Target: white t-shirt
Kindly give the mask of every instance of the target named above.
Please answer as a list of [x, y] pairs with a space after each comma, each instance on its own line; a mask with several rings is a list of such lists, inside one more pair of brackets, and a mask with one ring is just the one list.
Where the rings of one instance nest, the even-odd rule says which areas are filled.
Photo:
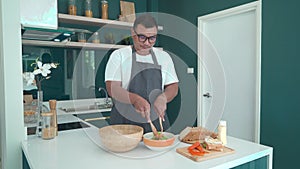
[[[131, 46], [128, 46], [114, 51], [110, 56], [110, 57], [106, 66], [105, 75], [105, 81], [121, 81], [122, 83], [122, 87], [126, 89], [127, 89], [131, 75], [132, 57], [132, 50]], [[164, 89], [164, 86], [170, 84], [178, 82], [178, 78], [176, 73], [172, 59], [168, 53], [162, 50], [156, 48], [152, 48], [157, 60], [158, 64], [161, 65], [162, 77], [162, 89]], [[136, 52], [136, 56], [137, 62], [152, 63], [153, 63], [152, 57], [151, 54], [145, 56], [139, 55]]]

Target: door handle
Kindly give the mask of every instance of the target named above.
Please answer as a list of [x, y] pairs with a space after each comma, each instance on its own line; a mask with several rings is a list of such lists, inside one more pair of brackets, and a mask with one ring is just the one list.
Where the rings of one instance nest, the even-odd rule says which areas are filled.
[[211, 93], [209, 93], [203, 94], [203, 97], [207, 97], [208, 98], [213, 97], [209, 94]]

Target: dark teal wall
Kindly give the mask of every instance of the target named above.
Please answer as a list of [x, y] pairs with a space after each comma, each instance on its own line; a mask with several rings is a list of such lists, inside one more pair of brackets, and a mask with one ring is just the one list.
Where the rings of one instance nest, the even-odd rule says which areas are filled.
[[163, 12], [176, 15], [181, 17], [197, 25], [197, 17], [203, 15], [217, 11], [240, 5], [245, 3], [255, 1], [253, 0], [228, 0], [224, 1], [216, 0], [189, 0], [185, 1], [179, 0], [162, 0], [164, 1], [159, 1], [159, 12]]
[[273, 146], [274, 148], [274, 169], [289, 168], [299, 168], [298, 158], [299, 148], [289, 148], [289, 144], [287, 140], [299, 140], [300, 138], [298, 134], [300, 115], [300, 88], [300, 78], [299, 74], [300, 70], [299, 43], [300, 36], [299, 32], [300, 28], [300, 23], [299, 19], [300, 13], [299, 7], [300, 5], [300, 1], [294, 0], [287, 1], [275, 0], [270, 1], [266, 0], [263, 0], [263, 17], [262, 40], [262, 76], [261, 131], [261, 143]]
[[[299, 18], [300, 14], [299, 5], [300, 7], [300, 1], [294, 0], [287, 1], [277, 0], [262, 0], [262, 68], [261, 101], [261, 143], [267, 145], [274, 147], [274, 158], [273, 160], [275, 169], [290, 168], [299, 168], [297, 161], [299, 148], [289, 146], [291, 140], [299, 140], [298, 132], [300, 117], [300, 75], [299, 77], [300, 68], [299, 64], [300, 60], [299, 54], [300, 24]], [[250, 2], [253, 0], [228, 0], [224, 1], [214, 0], [191, 0], [187, 1], [177, 0], [165, 0], [158, 3], [159, 12], [163, 12], [176, 15], [185, 19], [196, 25], [197, 25], [197, 17], [217, 11]], [[176, 51], [179, 55], [184, 56], [187, 64], [191, 66], [197, 66], [196, 54], [192, 54], [187, 55], [185, 50], [179, 52], [177, 42], [175, 43], [170, 39], [165, 38], [160, 41], [161, 45], [170, 50]]]
[[[240, 5], [246, 3], [254, 1], [252, 0], [228, 0], [224, 1], [214, 0], [191, 0], [187, 1], [177, 0], [164, 0], [159, 2], [158, 6], [159, 12], [171, 14], [180, 17], [193, 24], [197, 27], [197, 18], [200, 16], [211, 13], [221, 10]], [[191, 67], [195, 67], [195, 70], [197, 70], [197, 54], [185, 49], [181, 49], [187, 47], [183, 44], [179, 45], [179, 41], [174, 41], [170, 39], [162, 38], [159, 43], [165, 48], [173, 52], [174, 51], [178, 56], [182, 56], [182, 59]], [[195, 33], [193, 40], [196, 45], [197, 43], [197, 36]], [[180, 33], [185, 30], [178, 30]], [[187, 32], [188, 35], [191, 32]], [[179, 46], [182, 47], [182, 48], [177, 47]], [[195, 77], [197, 74], [195, 72]]]

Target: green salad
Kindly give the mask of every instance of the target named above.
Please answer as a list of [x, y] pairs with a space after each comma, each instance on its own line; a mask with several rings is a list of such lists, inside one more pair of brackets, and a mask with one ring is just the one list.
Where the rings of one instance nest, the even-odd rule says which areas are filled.
[[169, 138], [163, 135], [163, 133], [159, 132], [158, 132], [158, 134], [156, 137], [155, 135], [150, 139], [155, 140], [166, 140]]

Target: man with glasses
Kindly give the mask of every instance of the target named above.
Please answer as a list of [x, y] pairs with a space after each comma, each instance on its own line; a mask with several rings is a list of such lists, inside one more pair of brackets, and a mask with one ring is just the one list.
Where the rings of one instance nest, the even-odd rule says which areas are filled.
[[131, 124], [138, 125], [144, 128], [144, 133], [152, 131], [148, 121], [153, 121], [155, 126], [159, 126], [159, 117], [163, 120], [164, 129], [170, 128], [166, 113], [167, 105], [178, 93], [178, 81], [173, 62], [169, 54], [161, 49], [153, 47], [157, 38], [158, 27], [154, 18], [148, 14], [143, 14], [136, 19], [131, 30], [133, 45], [116, 50], [112, 53], [107, 64], [105, 74], [106, 87], [110, 96], [113, 98], [114, 104], [111, 112], [110, 123], [113, 124]]

